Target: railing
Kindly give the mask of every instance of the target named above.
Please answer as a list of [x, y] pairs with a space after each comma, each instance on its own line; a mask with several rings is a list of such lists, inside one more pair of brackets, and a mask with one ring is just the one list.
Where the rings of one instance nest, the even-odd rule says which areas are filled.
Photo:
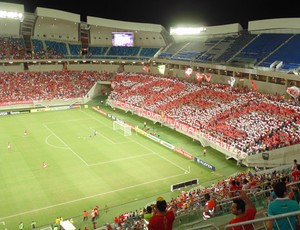
[[300, 215], [300, 211], [294, 211], [296, 212], [292, 212], [278, 215], [270, 217], [265, 217], [247, 221], [239, 223], [231, 224], [226, 225], [224, 229], [226, 230], [235, 227], [242, 227], [242, 229], [246, 229], [245, 226], [245, 225], [249, 225], [249, 224], [253, 226], [253, 230], [260, 229], [267, 229], [266, 225], [266, 221], [273, 220], [273, 227], [275, 226], [280, 230], [286, 230], [284, 229], [280, 229], [277, 220], [280, 219], [286, 218], [288, 222], [290, 227], [289, 229], [297, 229], [295, 225], [290, 222], [290, 217], [294, 217]]

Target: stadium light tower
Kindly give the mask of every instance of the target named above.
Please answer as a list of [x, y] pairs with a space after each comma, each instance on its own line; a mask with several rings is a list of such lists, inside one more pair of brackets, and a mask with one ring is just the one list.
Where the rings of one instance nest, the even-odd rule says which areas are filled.
[[170, 30], [170, 35], [197, 35], [201, 34], [201, 33], [206, 31], [206, 28], [204, 27], [171, 27]]
[[19, 12], [15, 12], [11, 11], [0, 10], [0, 18], [15, 19], [22, 21], [23, 21], [24, 16], [23, 15], [23, 14]]

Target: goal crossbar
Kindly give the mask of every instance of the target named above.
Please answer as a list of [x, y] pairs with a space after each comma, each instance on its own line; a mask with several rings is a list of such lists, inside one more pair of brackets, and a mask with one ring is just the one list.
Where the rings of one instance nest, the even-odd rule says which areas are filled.
[[122, 130], [124, 132], [124, 136], [128, 136], [132, 135], [131, 130], [131, 126], [128, 125], [122, 121], [118, 120], [114, 121], [113, 122], [113, 130]]

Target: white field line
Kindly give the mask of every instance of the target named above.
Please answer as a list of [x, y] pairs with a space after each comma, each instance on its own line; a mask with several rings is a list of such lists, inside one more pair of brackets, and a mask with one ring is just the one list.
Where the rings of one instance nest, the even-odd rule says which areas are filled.
[[[129, 139], [133, 142], [134, 142], [139, 145], [148, 150], [154, 154], [158, 156], [171, 164], [172, 164], [185, 172], [187, 171], [186, 169], [175, 163], [164, 157], [158, 153], [147, 147], [132, 139]], [[108, 127], [111, 128], [111, 127], [104, 123], [98, 120], [89, 114], [83, 111], [80, 112], [82, 112], [89, 116], [90, 117], [103, 125]], [[150, 139], [149, 141], [151, 141]]]
[[66, 149], [66, 147], [62, 147], [50, 144], [48, 141], [48, 139], [54, 134], [50, 134], [45, 140], [45, 143], [50, 146], [55, 148]]
[[[185, 169], [162, 156], [152, 150], [137, 142], [131, 139], [131, 141], [132, 141], [145, 148], [146, 149], [148, 149], [151, 153], [146, 154], [137, 157], [143, 157], [150, 154], [154, 154], [158, 156], [184, 171], [182, 174], [173, 175], [168, 177], [160, 178], [159, 179], [146, 182], [114, 190], [103, 193], [96, 194], [91, 196], [88, 196], [73, 200], [49, 206], [20, 213], [4, 217], [0, 217], [0, 220], [4, 220], [22, 215], [24, 215], [36, 212], [61, 206], [81, 201], [90, 199], [96, 197], [104, 196], [105, 195], [114, 193], [125, 190], [134, 188], [161, 181], [167, 180], [171, 178], [179, 177], [186, 174], [186, 169]], [[93, 166], [98, 164], [93, 164], [89, 165], [74, 151], [60, 138], [45, 124], [43, 124], [53, 135], [65, 145], [67, 149], [68, 149], [80, 159], [87, 166]], [[111, 127], [100, 121], [91, 116], [90, 114], [86, 113], [89, 116], [103, 125], [108, 127], [111, 128]], [[109, 163], [114, 161], [106, 161], [108, 162], [98, 163], [100, 164]], [[122, 158], [126, 160], [130, 158], [130, 157], [128, 158]], [[133, 158], [138, 158], [136, 157], [132, 157]]]
[[122, 158], [120, 158], [113, 160], [102, 162], [91, 164], [88, 165], [90, 166], [101, 165], [110, 163], [120, 161], [126, 160], [126, 161], [130, 159], [135, 159], [140, 157], [144, 157], [149, 155], [153, 155], [152, 153], [148, 153], [146, 154], [139, 155], [137, 156], [133, 156]]
[[[97, 129], [97, 135], [99, 135], [113, 144], [121, 144], [119, 142], [117, 143], [112, 140], [109, 138], [105, 136], [100, 132], [99, 133]], [[128, 142], [123, 142], [126, 143]]]
[[68, 149], [87, 166], [88, 166], [88, 163], [82, 158], [68, 145], [59, 137], [45, 124], [42, 125], [47, 128], [60, 142], [61, 140], [61, 144], [62, 142], [64, 146], [65, 145], [67, 148]]
[[[138, 156], [122, 158], [118, 158], [118, 159], [99, 163], [89, 164], [85, 161], [73, 150], [64, 142], [45, 124], [44, 125], [47, 129], [51, 131], [52, 134], [51, 134], [47, 137], [45, 141], [47, 145], [51, 146], [51, 147], [63, 149], [68, 149], [78, 157], [84, 161], [86, 165], [87, 166], [91, 166], [100, 165], [108, 163], [120, 161], [125, 160], [132, 159], [140, 157], [143, 157], [150, 154], [145, 154]], [[52, 136], [54, 136], [60, 140], [65, 146], [66, 147], [62, 147], [50, 144], [48, 141], [48, 139]], [[116, 145], [119, 144], [121, 144], [130, 143], [131, 141], [118, 142], [118, 143], [115, 142], [103, 135], [102, 134], [101, 132], [97, 132], [97, 135], [99, 135], [112, 143]], [[94, 129], [90, 127], [90, 130], [96, 130]], [[106, 127], [108, 126], [104, 126], [102, 127]], [[89, 120], [91, 119], [90, 117]], [[87, 120], [86, 118], [85, 120]], [[52, 123], [54, 123], [53, 121]], [[94, 139], [94, 136], [93, 137]]]
[[168, 177], [160, 178], [159, 179], [146, 182], [118, 189], [102, 193], [97, 194], [90, 196], [88, 196], [73, 200], [57, 204], [48, 206], [41, 208], [28, 211], [4, 217], [0, 217], [0, 220], [6, 220], [10, 218], [14, 218], [23, 215], [30, 214], [36, 212], [42, 211], [48, 209], [54, 208], [65, 205], [81, 201], [86, 200], [97, 197], [103, 196], [109, 194], [115, 193], [129, 189], [135, 188], [137, 187], [144, 186], [148, 184], [155, 183], [160, 181], [169, 180], [167, 179], [178, 177], [184, 175], [184, 173], [180, 174], [174, 175]]

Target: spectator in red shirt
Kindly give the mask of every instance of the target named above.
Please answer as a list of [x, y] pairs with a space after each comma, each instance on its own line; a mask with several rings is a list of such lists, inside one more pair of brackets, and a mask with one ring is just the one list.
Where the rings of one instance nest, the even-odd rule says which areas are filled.
[[292, 171], [291, 176], [292, 174], [292, 182], [296, 182], [299, 181], [300, 177], [300, 165], [297, 165], [296, 169]]
[[172, 230], [173, 223], [175, 218], [174, 212], [170, 209], [171, 210], [167, 210], [167, 204], [165, 200], [161, 197], [158, 197], [156, 201], [156, 205], [153, 210], [154, 210], [154, 214], [150, 219], [148, 226], [148, 229], [151, 230]]
[[291, 171], [297, 170], [298, 162], [297, 164], [297, 159], [295, 159], [294, 158], [293, 163], [291, 166]]
[[[254, 219], [257, 211], [256, 208], [249, 199], [245, 191], [241, 191], [240, 196], [240, 198], [236, 199], [234, 199], [232, 205], [231, 209], [232, 213], [236, 216], [228, 223], [231, 224], [238, 223]], [[249, 223], [248, 225], [229, 228], [228, 230], [252, 230], [253, 226]], [[246, 210], [246, 205], [248, 206]]]
[[206, 220], [210, 218], [214, 215], [214, 211], [215, 211], [216, 204], [215, 200], [210, 197], [209, 193], [206, 193], [204, 196], [206, 202], [203, 208], [203, 219]]
[[87, 221], [88, 219], [88, 211], [84, 210], [83, 217], [83, 221]]

